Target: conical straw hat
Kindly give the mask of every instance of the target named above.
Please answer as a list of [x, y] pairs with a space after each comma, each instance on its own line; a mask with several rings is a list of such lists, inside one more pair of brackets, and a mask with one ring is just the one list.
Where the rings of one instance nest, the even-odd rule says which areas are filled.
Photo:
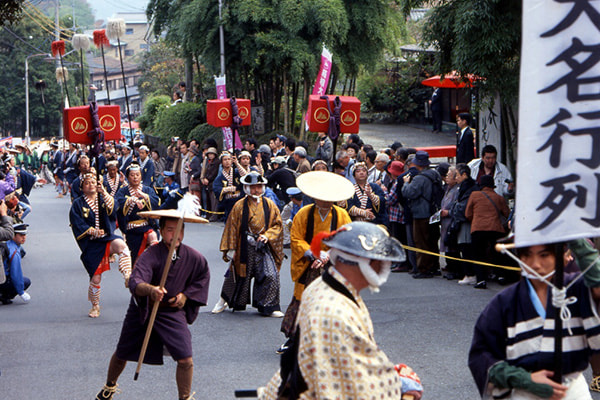
[[354, 186], [349, 180], [344, 177], [334, 173], [325, 171], [312, 171], [301, 174], [296, 180], [296, 185], [303, 193], [312, 198], [323, 201], [334, 202], [346, 200], [350, 198], [354, 195]]

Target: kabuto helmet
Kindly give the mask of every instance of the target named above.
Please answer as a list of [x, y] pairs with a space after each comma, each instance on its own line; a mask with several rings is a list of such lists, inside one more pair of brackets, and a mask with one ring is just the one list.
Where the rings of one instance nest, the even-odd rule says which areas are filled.
[[[353, 222], [342, 227], [335, 232], [317, 234], [311, 245], [311, 250], [318, 257], [321, 241], [331, 248], [330, 257], [333, 263], [339, 261], [348, 264], [354, 264], [359, 267], [372, 292], [378, 292], [380, 287], [387, 279], [391, 270], [391, 263], [405, 261], [406, 255], [399, 241], [388, 234], [384, 227], [368, 222]], [[381, 261], [381, 268], [377, 273], [370, 265], [372, 260]]]
[[251, 171], [240, 179], [240, 182], [244, 185], [265, 185], [268, 183], [267, 179], [255, 171]]
[[347, 253], [370, 259], [395, 262], [403, 262], [406, 258], [404, 250], [398, 240], [390, 236], [386, 230], [382, 226], [367, 222], [354, 222], [344, 226], [335, 233], [327, 238], [323, 239], [324, 244], [332, 248], [335, 248]]
[[[255, 171], [251, 171], [240, 179], [240, 181], [243, 185], [244, 191], [246, 195], [250, 196], [256, 200], [258, 200], [265, 192], [265, 186], [268, 182], [267, 179]], [[254, 185], [262, 185], [262, 193], [257, 196], [251, 194], [250, 186]]]

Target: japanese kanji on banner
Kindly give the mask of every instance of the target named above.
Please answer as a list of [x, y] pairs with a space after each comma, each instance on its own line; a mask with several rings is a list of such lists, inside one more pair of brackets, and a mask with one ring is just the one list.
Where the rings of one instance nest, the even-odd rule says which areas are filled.
[[519, 246], [561, 241], [583, 237], [600, 236], [600, 5], [600, 1], [558, 0], [523, 0], [523, 45], [521, 59], [516, 211], [515, 228], [515, 243]]

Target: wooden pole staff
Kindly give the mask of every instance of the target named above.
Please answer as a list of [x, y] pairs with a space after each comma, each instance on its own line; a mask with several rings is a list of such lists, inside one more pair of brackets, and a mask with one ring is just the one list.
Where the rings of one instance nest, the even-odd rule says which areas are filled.
[[[134, 377], [134, 380], [137, 380], [141, 369], [155, 320], [160, 302], [154, 302], [141, 350], [140, 355]], [[163, 289], [172, 263], [172, 257], [176, 249], [177, 242], [182, 228], [183, 227], [184, 217], [183, 213], [180, 217], [170, 246], [169, 251], [161, 279], [159, 285], [160, 289]]]

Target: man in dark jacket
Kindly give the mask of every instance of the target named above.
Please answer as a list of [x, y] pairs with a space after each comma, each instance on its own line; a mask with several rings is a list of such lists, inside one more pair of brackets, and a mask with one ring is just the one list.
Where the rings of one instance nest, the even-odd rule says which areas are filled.
[[[405, 175], [403, 178], [404, 184], [401, 190], [402, 195], [408, 200], [409, 206], [413, 215], [413, 236], [416, 248], [436, 253], [439, 252], [438, 242], [440, 233], [438, 224], [430, 224], [428, 219], [432, 216], [433, 189], [433, 184], [441, 184], [441, 178], [438, 172], [433, 169], [429, 169], [430, 162], [428, 152], [418, 150], [411, 164], [421, 172], [417, 176]], [[416, 257], [418, 273], [412, 276], [416, 279], [432, 278], [435, 272], [439, 270], [439, 257], [421, 253], [417, 253]]]
[[457, 133], [457, 139], [456, 162], [459, 163], [469, 163], [474, 157], [474, 140], [473, 133], [470, 127], [472, 120], [470, 113], [459, 113], [456, 119], [459, 130]]

